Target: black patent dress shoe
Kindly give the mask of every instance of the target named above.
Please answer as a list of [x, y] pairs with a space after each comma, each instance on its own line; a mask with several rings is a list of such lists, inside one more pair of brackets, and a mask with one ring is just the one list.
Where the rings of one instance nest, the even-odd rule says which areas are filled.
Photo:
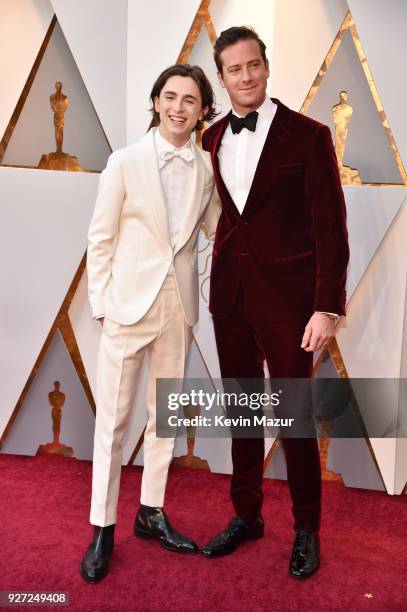
[[310, 577], [318, 571], [320, 563], [320, 552], [319, 538], [318, 534], [311, 533], [304, 530], [297, 530], [293, 549], [289, 567], [289, 572], [294, 578], [303, 579]]
[[204, 546], [202, 547], [201, 551], [203, 555], [209, 558], [217, 557], [229, 554], [235, 551], [242, 542], [249, 540], [255, 540], [264, 537], [264, 520], [259, 516], [253, 523], [249, 524], [245, 522], [239, 517], [234, 517], [226, 529], [217, 535]]
[[80, 574], [87, 582], [96, 583], [103, 579], [107, 574], [109, 570], [109, 560], [112, 554], [114, 542], [114, 534], [115, 524], [104, 527], [94, 526], [93, 539], [88, 548], [80, 564]]
[[197, 553], [199, 550], [196, 544], [190, 539], [175, 531], [172, 527], [167, 516], [161, 507], [152, 507], [141, 505], [136, 517], [134, 527], [134, 534], [139, 537], [147, 539], [156, 539], [162, 547], [170, 551], [184, 553]]

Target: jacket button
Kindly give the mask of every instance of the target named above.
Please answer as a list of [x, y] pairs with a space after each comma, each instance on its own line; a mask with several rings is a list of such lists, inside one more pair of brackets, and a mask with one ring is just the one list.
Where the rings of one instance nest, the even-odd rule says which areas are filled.
[[243, 256], [248, 256], [248, 253], [246, 252], [241, 252], [240, 255]]

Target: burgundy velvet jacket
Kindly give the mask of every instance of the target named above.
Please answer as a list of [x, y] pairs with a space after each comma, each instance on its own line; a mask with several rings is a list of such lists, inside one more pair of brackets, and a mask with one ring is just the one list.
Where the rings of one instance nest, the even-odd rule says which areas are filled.
[[308, 319], [314, 311], [324, 311], [345, 315], [345, 291], [346, 273], [349, 256], [346, 223], [346, 211], [335, 152], [329, 127], [291, 110], [279, 101], [272, 99], [278, 106], [261, 154], [248, 198], [241, 215], [237, 209], [221, 177], [217, 155], [223, 135], [229, 121], [229, 115], [221, 119], [207, 129], [203, 136], [203, 148], [211, 153], [216, 183], [223, 207], [217, 230], [213, 250], [209, 308], [213, 316], [222, 318], [228, 316], [236, 300], [238, 290], [241, 282], [245, 290], [247, 312], [254, 321], [260, 316], [263, 320], [278, 321], [295, 318]]

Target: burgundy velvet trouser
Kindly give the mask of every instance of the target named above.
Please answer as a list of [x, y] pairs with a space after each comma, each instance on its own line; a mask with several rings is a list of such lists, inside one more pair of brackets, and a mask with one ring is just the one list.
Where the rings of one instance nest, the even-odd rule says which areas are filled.
[[[289, 320], [276, 323], [265, 320], [253, 321], [246, 311], [244, 292], [241, 286], [234, 308], [227, 318], [213, 318], [218, 353], [222, 378], [264, 378], [264, 361], [266, 361], [271, 378], [307, 378], [311, 376], [312, 368], [312, 353], [305, 352], [300, 346], [307, 320]], [[317, 532], [320, 525], [321, 503], [321, 472], [318, 442], [316, 438], [282, 438], [287, 467], [287, 478], [293, 504], [294, 528]], [[231, 495], [236, 514], [250, 524], [260, 515], [263, 499], [262, 485], [264, 457], [264, 438], [246, 438], [232, 437], [232, 450], [233, 472], [231, 484]]]

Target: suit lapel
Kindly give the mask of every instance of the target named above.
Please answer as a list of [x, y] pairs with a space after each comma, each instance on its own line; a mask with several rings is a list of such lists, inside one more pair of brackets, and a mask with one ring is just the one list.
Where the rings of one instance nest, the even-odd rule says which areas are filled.
[[230, 112], [224, 118], [219, 121], [217, 134], [214, 137], [214, 144], [212, 148], [212, 160], [214, 172], [219, 191], [223, 193], [223, 201], [228, 200], [231, 207], [235, 215], [245, 217], [250, 211], [256, 203], [257, 195], [262, 182], [261, 178], [267, 169], [264, 164], [274, 163], [278, 162], [283, 143], [289, 133], [288, 127], [290, 110], [277, 99], [272, 98], [272, 101], [277, 104], [277, 109], [265, 141], [256, 169], [248, 196], [242, 214], [238, 210], [224, 182], [220, 172], [218, 154], [224, 133], [229, 123]]
[[184, 222], [180, 230], [174, 250], [174, 254], [178, 252], [185, 244], [191, 235], [196, 225], [203, 199], [202, 196], [204, 188], [205, 170], [204, 164], [202, 160], [195, 144], [192, 144], [192, 148], [194, 155], [192, 186], [190, 191], [187, 195], [187, 199], [185, 203], [185, 211]]
[[234, 214], [240, 217], [240, 213], [225, 184], [220, 171], [218, 155], [224, 133], [229, 124], [231, 111], [227, 115], [219, 121], [217, 133], [214, 138], [214, 145], [211, 150], [212, 158], [212, 164], [217, 186], [218, 186], [219, 193], [223, 195], [222, 199], [223, 201], [228, 200]]
[[154, 129], [150, 129], [140, 142], [143, 145], [140, 151], [138, 163], [141, 175], [145, 181], [145, 191], [150, 194], [152, 208], [155, 221], [158, 231], [164, 241], [170, 245], [170, 241], [167, 212], [159, 171], [158, 163], [154, 139]]
[[278, 100], [273, 98], [271, 100], [277, 104], [277, 110], [270, 127], [261, 153], [259, 159], [245, 206], [242, 213], [242, 217], [246, 217], [256, 203], [259, 190], [264, 181], [264, 175], [269, 167], [279, 161], [281, 152], [284, 148], [284, 142], [289, 134], [288, 124], [290, 110]]

